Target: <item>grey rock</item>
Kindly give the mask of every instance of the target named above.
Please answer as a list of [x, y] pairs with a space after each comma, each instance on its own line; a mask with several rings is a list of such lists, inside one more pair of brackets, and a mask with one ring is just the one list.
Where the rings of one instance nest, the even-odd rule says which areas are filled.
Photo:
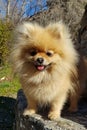
[[14, 113], [15, 108], [14, 108], [16, 101], [15, 99], [8, 97], [1, 96], [0, 99], [0, 130], [12, 130], [14, 126], [15, 129], [15, 111]]
[[87, 57], [87, 4], [85, 7], [85, 11], [80, 24], [81, 26], [80, 31], [79, 29], [79, 34], [78, 39], [80, 47], [80, 51], [82, 54], [83, 55]]
[[27, 21], [36, 22], [44, 26], [45, 25], [46, 25], [51, 22], [56, 22], [61, 20], [68, 26], [69, 26], [72, 38], [76, 46], [76, 48], [79, 48], [79, 45], [77, 39], [78, 33], [78, 29], [80, 29], [81, 25], [80, 27], [80, 22], [84, 12], [85, 11], [84, 8], [87, 3], [87, 0], [47, 0], [48, 2], [48, 9], [47, 11], [43, 11], [33, 16], [26, 19], [25, 20]]

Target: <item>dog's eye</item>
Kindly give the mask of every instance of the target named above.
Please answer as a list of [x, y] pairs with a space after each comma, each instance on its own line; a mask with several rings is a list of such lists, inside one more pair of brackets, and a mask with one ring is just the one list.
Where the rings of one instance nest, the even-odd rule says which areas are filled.
[[49, 51], [46, 53], [49, 57], [53, 56], [53, 51]]
[[37, 53], [37, 51], [35, 50], [31, 50], [30, 53], [31, 56], [35, 56]]

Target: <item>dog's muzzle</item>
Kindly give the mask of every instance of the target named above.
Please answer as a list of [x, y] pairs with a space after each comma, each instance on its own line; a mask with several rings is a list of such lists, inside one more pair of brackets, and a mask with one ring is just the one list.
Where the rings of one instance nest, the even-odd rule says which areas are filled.
[[42, 58], [37, 58], [37, 60], [35, 62], [35, 66], [38, 71], [42, 71], [46, 69], [46, 67], [47, 69], [49, 65], [50, 65], [52, 64], [44, 65], [44, 59]]

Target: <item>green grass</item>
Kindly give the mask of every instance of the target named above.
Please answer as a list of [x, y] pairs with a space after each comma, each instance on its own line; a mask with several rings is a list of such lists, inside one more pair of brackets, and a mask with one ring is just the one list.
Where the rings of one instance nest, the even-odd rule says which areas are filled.
[[11, 97], [9, 96], [13, 97], [12, 96], [17, 94], [18, 89], [20, 88], [20, 84], [17, 77], [15, 77], [13, 78], [12, 70], [11, 69], [10, 65], [7, 64], [1, 68], [0, 71], [0, 79], [4, 77], [6, 78], [8, 78], [2, 81], [0, 81], [0, 96], [8, 96]]

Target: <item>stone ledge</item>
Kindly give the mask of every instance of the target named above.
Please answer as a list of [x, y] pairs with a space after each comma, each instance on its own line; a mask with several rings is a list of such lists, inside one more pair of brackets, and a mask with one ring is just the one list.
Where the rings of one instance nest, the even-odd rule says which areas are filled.
[[10, 97], [8, 97], [0, 96], [0, 130], [15, 130], [15, 114], [14, 109], [16, 108], [14, 108], [16, 101], [16, 100]]

